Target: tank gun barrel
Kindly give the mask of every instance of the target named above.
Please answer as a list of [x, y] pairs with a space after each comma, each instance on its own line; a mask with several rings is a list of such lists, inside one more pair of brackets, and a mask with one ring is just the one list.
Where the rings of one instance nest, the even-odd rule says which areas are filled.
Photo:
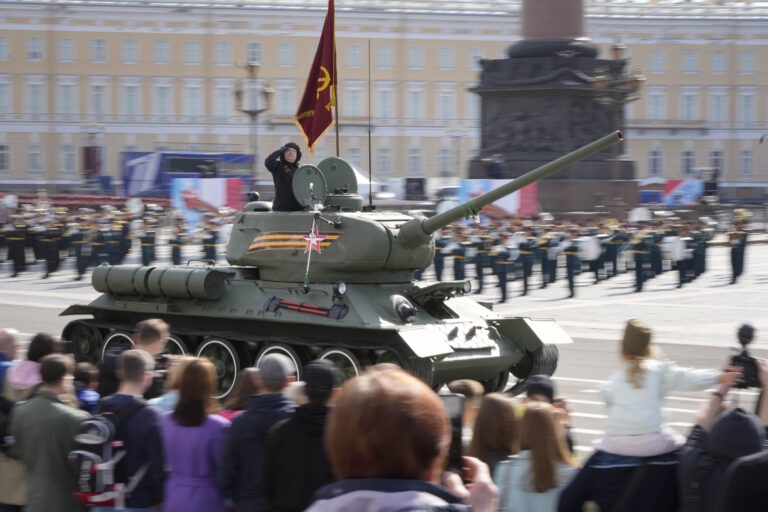
[[506, 184], [444, 212], [427, 219], [422, 220], [421, 227], [426, 235], [430, 235], [439, 229], [448, 225], [462, 218], [476, 215], [483, 207], [532, 183], [540, 180], [561, 170], [571, 164], [587, 157], [623, 140], [623, 136], [620, 131], [616, 131], [557, 159], [541, 166], [517, 178]]

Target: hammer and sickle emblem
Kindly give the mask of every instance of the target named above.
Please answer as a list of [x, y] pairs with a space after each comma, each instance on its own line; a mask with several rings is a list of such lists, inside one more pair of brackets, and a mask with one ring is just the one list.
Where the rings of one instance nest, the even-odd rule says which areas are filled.
[[319, 97], [319, 93], [327, 88], [330, 83], [331, 79], [329, 73], [325, 67], [321, 66], [320, 68], [325, 76], [318, 78], [318, 83], [323, 85], [316, 90], [316, 99], [320, 98]]

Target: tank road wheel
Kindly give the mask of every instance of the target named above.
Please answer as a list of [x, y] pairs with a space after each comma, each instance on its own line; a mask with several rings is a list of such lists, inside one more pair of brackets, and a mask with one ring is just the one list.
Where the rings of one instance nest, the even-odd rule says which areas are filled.
[[213, 398], [220, 399], [225, 397], [230, 393], [234, 386], [239, 372], [241, 368], [241, 362], [237, 351], [233, 345], [225, 339], [209, 338], [204, 341], [197, 350], [197, 357], [206, 357], [212, 362], [216, 370], [218, 386]]
[[134, 343], [129, 332], [120, 330], [116, 330], [109, 333], [106, 337], [101, 352], [101, 360], [103, 361], [106, 353], [111, 349], [118, 347], [133, 347]]
[[164, 348], [162, 352], [164, 354], [181, 356], [185, 355], [189, 353], [188, 347], [184, 340], [180, 336], [172, 334], [167, 340]]
[[557, 367], [559, 351], [556, 345], [544, 345], [534, 352], [525, 352], [524, 357], [515, 365], [508, 370], [518, 379], [508, 391], [511, 395], [517, 395], [525, 391], [526, 387], [526, 379], [533, 375], [553, 375]]
[[280, 343], [274, 343], [265, 346], [258, 354], [254, 366], [259, 367], [264, 357], [270, 354], [281, 354], [289, 358], [293, 364], [297, 382], [298, 381], [303, 379], [303, 361], [295, 349], [286, 344]]
[[85, 322], [77, 321], [69, 325], [65, 331], [64, 339], [69, 339], [72, 343], [72, 348], [76, 361], [80, 362], [83, 361], [95, 364], [99, 362], [100, 351], [102, 342], [102, 335], [98, 328]]
[[318, 360], [323, 359], [331, 361], [343, 374], [344, 381], [358, 376], [362, 371], [362, 367], [357, 357], [349, 350], [342, 348], [329, 348], [320, 353], [317, 358]]
[[501, 372], [495, 377], [489, 380], [481, 381], [482, 386], [483, 385], [485, 393], [499, 392], [503, 392], [508, 384], [510, 375], [510, 371], [506, 370]]
[[392, 364], [405, 370], [424, 382], [434, 390], [436, 391], [440, 389], [444, 383], [438, 383], [434, 382], [434, 368], [431, 360], [412, 357], [405, 360], [404, 362], [400, 355], [390, 350], [386, 350], [377, 357], [376, 364]]

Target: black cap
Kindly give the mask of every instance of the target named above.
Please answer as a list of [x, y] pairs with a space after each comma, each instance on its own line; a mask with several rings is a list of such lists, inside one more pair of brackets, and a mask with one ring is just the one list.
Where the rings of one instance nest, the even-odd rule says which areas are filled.
[[526, 382], [526, 396], [529, 398], [534, 395], [540, 394], [547, 397], [550, 403], [552, 403], [554, 399], [554, 384], [548, 376], [544, 375], [535, 375], [528, 378]]
[[284, 145], [280, 154], [281, 158], [283, 158], [283, 155], [286, 149], [291, 148], [295, 149], [297, 153], [296, 164], [301, 160], [302, 153], [297, 143], [291, 142], [289, 142]]
[[309, 362], [304, 368], [305, 391], [310, 401], [315, 403], [328, 401], [333, 390], [341, 385], [343, 378], [341, 372], [331, 361], [324, 359]]

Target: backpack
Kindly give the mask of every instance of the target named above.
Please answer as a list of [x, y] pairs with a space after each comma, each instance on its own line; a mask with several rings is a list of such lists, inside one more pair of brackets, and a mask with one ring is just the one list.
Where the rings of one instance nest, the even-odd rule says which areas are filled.
[[136, 400], [117, 411], [103, 411], [80, 425], [74, 437], [79, 448], [69, 453], [68, 460], [78, 478], [73, 492], [78, 499], [87, 506], [100, 506], [113, 507], [118, 510], [125, 509], [125, 500], [147, 472], [150, 462], [143, 464], [135, 474], [127, 478], [118, 466], [126, 453], [123, 438], [122, 426], [135, 413], [147, 406], [144, 401]]

